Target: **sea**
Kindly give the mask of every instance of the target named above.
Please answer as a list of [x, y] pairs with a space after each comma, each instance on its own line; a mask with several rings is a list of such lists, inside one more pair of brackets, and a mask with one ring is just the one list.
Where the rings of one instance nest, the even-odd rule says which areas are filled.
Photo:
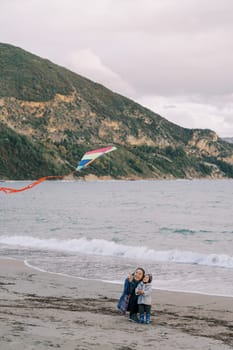
[[[122, 283], [126, 277], [138, 267], [142, 267], [153, 276], [153, 288], [172, 291], [180, 291], [233, 297], [233, 180], [181, 180], [143, 181], [49, 181], [27, 191], [8, 195], [0, 192], [0, 257], [15, 258], [23, 261], [29, 266], [44, 271], [81, 278], [106, 281], [110, 283]], [[18, 188], [26, 185], [29, 182], [5, 182], [0, 185]]]

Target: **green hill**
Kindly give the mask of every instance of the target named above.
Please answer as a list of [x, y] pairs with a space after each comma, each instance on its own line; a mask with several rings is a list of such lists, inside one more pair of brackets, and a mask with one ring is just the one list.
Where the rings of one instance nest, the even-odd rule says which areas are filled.
[[18, 134], [0, 122], [0, 178], [17, 179], [34, 178], [40, 176], [42, 177], [46, 172], [52, 175], [59, 173], [63, 174], [65, 170], [63, 165], [56, 161], [55, 161], [53, 152], [47, 149], [41, 144], [35, 144], [26, 136]]
[[115, 144], [119, 150], [96, 162], [84, 174], [92, 173], [98, 176], [109, 175], [116, 178], [174, 178], [207, 177], [217, 178], [226, 177], [233, 177], [233, 145], [218, 138], [215, 132], [209, 130], [187, 129], [178, 126], [168, 121], [157, 114], [143, 107], [131, 100], [113, 92], [106, 88], [66, 69], [14, 46], [6, 44], [0, 44], [0, 178], [23, 179], [33, 178], [43, 175], [66, 173], [70, 170], [66, 160], [75, 166], [84, 151], [109, 144]]

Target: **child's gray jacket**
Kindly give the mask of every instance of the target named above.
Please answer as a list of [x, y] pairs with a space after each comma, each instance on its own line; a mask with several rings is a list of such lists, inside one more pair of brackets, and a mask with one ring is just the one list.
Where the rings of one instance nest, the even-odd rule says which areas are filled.
[[[136, 295], [138, 295], [138, 301], [137, 300], [138, 304], [152, 305], [151, 304], [151, 299], [152, 287], [151, 283], [146, 283], [140, 282], [136, 288], [135, 291]], [[144, 294], [140, 295], [139, 296], [138, 294], [138, 290], [143, 290]]]

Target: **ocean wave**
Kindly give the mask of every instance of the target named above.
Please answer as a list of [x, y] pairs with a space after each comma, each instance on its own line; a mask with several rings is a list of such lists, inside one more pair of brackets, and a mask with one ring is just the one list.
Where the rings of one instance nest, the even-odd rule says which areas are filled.
[[74, 252], [86, 254], [90, 254], [104, 256], [109, 256], [134, 259], [139, 259], [160, 262], [169, 262], [202, 265], [229, 268], [233, 268], [233, 256], [222, 254], [205, 254], [196, 252], [175, 250], [157, 251], [144, 246], [132, 246], [120, 244], [102, 239], [86, 239], [85, 237], [78, 239], [58, 240], [60, 239], [42, 239], [29, 236], [0, 236], [0, 244], [17, 247], [29, 248], [39, 250], [46, 250], [66, 252]]

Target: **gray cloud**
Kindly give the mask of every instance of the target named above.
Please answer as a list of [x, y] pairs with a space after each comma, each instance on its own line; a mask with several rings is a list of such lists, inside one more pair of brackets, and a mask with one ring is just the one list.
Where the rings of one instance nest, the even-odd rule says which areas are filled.
[[230, 98], [225, 96], [228, 101], [225, 103], [205, 103], [198, 101], [196, 97], [178, 96], [146, 96], [138, 99], [139, 103], [150, 108], [150, 109], [155, 110], [160, 114], [169, 120], [182, 126], [188, 128], [205, 128], [220, 131], [220, 134], [225, 136], [232, 137], [233, 133], [232, 113], [233, 109], [233, 102], [229, 102]]
[[[232, 0], [129, 0], [88, 0], [84, 1], [80, 0], [0, 0], [0, 41], [11, 43], [48, 58], [94, 80], [104, 84], [112, 89], [139, 101], [173, 121], [188, 127], [210, 127], [222, 135], [233, 135], [233, 108], [232, 104], [233, 88], [233, 71], [232, 67], [233, 57], [233, 4]], [[167, 108], [171, 104], [175, 108]]]

